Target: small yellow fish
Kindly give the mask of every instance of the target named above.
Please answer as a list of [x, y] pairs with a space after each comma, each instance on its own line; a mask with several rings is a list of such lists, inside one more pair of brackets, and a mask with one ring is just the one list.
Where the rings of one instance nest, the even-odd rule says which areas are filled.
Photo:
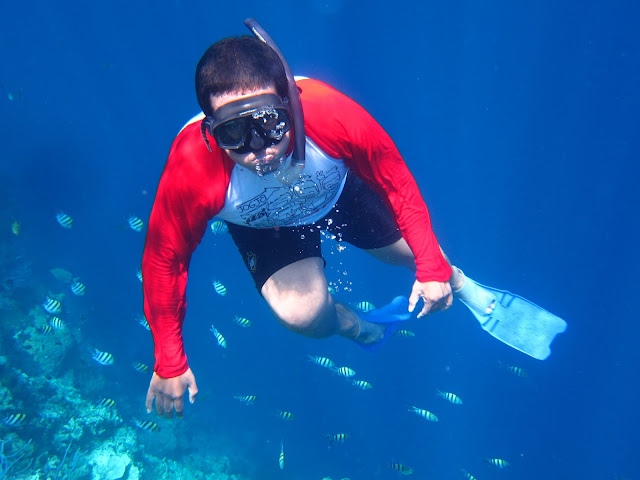
[[282, 471], [284, 468], [284, 462], [285, 460], [283, 443], [281, 440], [281, 450], [279, 456], [279, 467]]
[[14, 220], [12, 220], [11, 225], [11, 230], [13, 234], [13, 235], [17, 236], [20, 234], [21, 230], [21, 225], [18, 221]]

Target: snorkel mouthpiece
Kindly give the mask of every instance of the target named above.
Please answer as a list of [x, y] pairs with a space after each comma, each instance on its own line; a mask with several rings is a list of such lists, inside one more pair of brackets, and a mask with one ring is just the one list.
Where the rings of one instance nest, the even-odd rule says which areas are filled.
[[258, 164], [258, 174], [262, 175], [273, 172], [278, 181], [284, 184], [290, 183], [301, 174], [305, 165], [305, 142], [306, 142], [303, 111], [299, 92], [292, 72], [282, 53], [270, 36], [265, 32], [255, 19], [251, 18], [245, 20], [245, 25], [252, 31], [254, 35], [273, 49], [280, 59], [283, 65], [287, 78], [288, 84], [289, 106], [292, 115], [294, 135], [294, 148], [292, 153], [290, 163], [285, 162], [283, 156], [277, 161], [266, 164]]
[[286, 156], [281, 156], [277, 159], [274, 159], [269, 162], [264, 162], [263, 160], [259, 160], [256, 166], [256, 171], [257, 175], [261, 177], [265, 175], [273, 172], [277, 172], [283, 164], [285, 160]]

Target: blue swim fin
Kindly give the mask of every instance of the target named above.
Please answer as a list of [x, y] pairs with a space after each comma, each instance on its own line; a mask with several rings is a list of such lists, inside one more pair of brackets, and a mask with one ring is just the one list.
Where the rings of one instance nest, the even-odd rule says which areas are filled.
[[502, 342], [522, 352], [540, 360], [546, 359], [551, 353], [550, 346], [556, 335], [565, 331], [567, 326], [565, 321], [527, 300], [509, 292], [482, 285], [466, 277], [464, 285], [459, 291], [454, 293], [471, 311], [480, 323], [483, 329]]
[[400, 328], [400, 324], [410, 319], [412, 315], [408, 310], [409, 302], [407, 298], [403, 296], [397, 296], [390, 303], [383, 307], [375, 309], [367, 313], [358, 314], [360, 318], [365, 321], [378, 324], [385, 324], [385, 330], [381, 340], [372, 344], [364, 344], [357, 342], [361, 347], [369, 351], [375, 351], [387, 342], [390, 337]]

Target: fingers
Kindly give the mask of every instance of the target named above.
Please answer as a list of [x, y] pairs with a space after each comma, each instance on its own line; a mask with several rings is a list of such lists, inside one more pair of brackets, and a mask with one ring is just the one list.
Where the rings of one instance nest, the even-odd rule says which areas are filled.
[[173, 412], [175, 400], [172, 400], [168, 398], [164, 398], [164, 414], [165, 412], [167, 418], [170, 419], [173, 417]]
[[164, 397], [161, 393], [156, 396], [155, 402], [156, 412], [158, 416], [162, 416], [164, 411]]
[[453, 301], [453, 297], [449, 283], [440, 283], [437, 292], [432, 289], [430, 291], [420, 288], [413, 290], [410, 300], [410, 306], [409, 310], [412, 311], [417, 301], [421, 298], [423, 301], [422, 309], [417, 316], [418, 319], [440, 310], [444, 311], [451, 307]]
[[151, 413], [153, 402], [154, 397], [155, 399], [155, 394], [151, 392], [151, 387], [148, 391], [146, 398], [145, 405], [147, 413]]
[[[178, 397], [180, 398], [176, 398], [173, 402], [173, 408], [175, 409], [176, 415], [177, 417], [182, 418], [183, 416], [183, 410], [184, 406], [183, 397]], [[168, 418], [172, 418], [169, 416], [168, 414]]]
[[411, 294], [409, 298], [409, 303], [408, 310], [410, 313], [413, 312], [418, 301], [421, 297], [421, 292], [419, 292], [414, 289]]
[[193, 404], [195, 400], [196, 395], [198, 394], [198, 390], [197, 386], [194, 381], [192, 385], [188, 387], [189, 396], [189, 400], [191, 404]]

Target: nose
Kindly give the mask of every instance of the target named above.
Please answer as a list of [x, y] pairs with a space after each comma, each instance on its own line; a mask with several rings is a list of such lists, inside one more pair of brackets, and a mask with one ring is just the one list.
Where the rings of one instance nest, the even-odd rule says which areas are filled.
[[252, 150], [258, 150], [262, 149], [265, 143], [265, 141], [258, 133], [255, 129], [252, 129], [251, 132], [250, 136], [251, 136], [249, 144]]

